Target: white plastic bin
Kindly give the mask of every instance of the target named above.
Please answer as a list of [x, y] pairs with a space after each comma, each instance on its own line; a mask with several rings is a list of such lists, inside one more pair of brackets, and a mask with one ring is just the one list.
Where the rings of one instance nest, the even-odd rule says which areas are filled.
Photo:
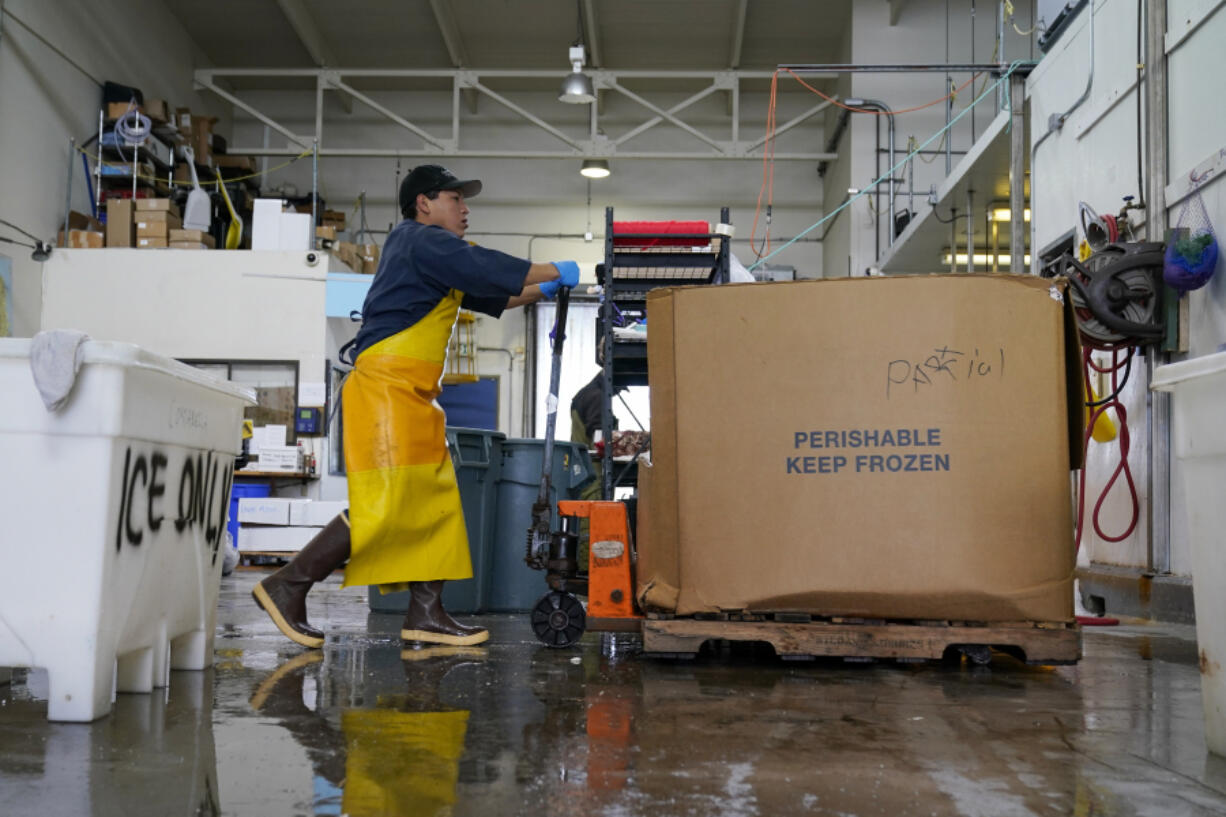
[[1209, 751], [1226, 756], [1226, 351], [1156, 368], [1151, 389], [1172, 392], [1174, 449], [1183, 472], [1188, 523], [1206, 735]]
[[68, 402], [56, 412], [47, 411], [37, 393], [29, 365], [31, 340], [0, 338], [0, 565], [0, 666], [44, 667], [49, 674], [48, 716], [50, 720], [90, 721], [109, 713], [115, 692], [145, 692], [168, 685], [170, 668], [200, 670], [212, 665], [215, 617], [234, 456], [239, 452], [243, 406], [254, 402], [254, 393], [129, 344], [88, 341], [82, 347], [82, 364]]

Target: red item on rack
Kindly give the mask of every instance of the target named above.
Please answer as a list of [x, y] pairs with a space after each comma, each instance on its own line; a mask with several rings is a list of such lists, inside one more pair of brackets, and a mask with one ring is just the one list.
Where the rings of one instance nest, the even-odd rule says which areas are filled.
[[666, 233], [673, 234], [710, 234], [710, 225], [704, 221], [615, 221], [613, 225], [614, 247], [644, 247], [667, 246], [701, 247], [711, 243], [708, 238], [639, 238], [619, 237], [619, 234], [639, 234], [643, 233], [656, 234]]

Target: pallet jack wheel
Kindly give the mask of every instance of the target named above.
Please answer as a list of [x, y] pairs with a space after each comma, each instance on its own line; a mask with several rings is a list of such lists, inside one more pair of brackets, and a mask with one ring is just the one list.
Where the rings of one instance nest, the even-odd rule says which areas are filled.
[[579, 640], [586, 628], [586, 618], [582, 605], [573, 594], [556, 591], [551, 591], [540, 599], [531, 612], [531, 626], [538, 639], [549, 647], [561, 648], [570, 646]]

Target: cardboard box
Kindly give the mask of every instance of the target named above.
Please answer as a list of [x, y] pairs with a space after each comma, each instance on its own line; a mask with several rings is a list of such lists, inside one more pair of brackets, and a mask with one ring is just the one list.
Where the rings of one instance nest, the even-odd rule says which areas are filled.
[[333, 247], [332, 251], [335, 256], [349, 267], [355, 272], [362, 273], [362, 262], [358, 254], [358, 248], [355, 244], [345, 241], [338, 241]]
[[349, 506], [347, 501], [340, 501], [305, 500], [292, 503], [289, 509], [289, 524], [293, 526], [325, 526]]
[[[120, 102], [109, 102], [106, 106], [106, 120], [111, 121], [116, 120], [124, 116], [128, 111], [130, 107], [130, 103], [126, 101]], [[135, 107], [139, 113], [144, 113], [144, 108], [139, 105]]]
[[[73, 229], [69, 231], [68, 248], [104, 248], [105, 234], [101, 231]], [[58, 244], [63, 247], [63, 232], [61, 229], [58, 233]]]
[[216, 247], [202, 242], [181, 241], [169, 240], [169, 248], [174, 249], [197, 250], [211, 250]]
[[377, 271], [380, 254], [380, 247], [376, 244], [362, 244], [358, 246], [358, 253], [361, 264], [361, 272], [370, 275], [374, 275]]
[[254, 526], [240, 525], [236, 545], [239, 551], [297, 551], [306, 545], [323, 528], [313, 527], [298, 527]]
[[344, 212], [327, 209], [325, 209], [321, 216], [321, 221], [323, 225], [333, 227], [338, 230], [345, 230], [346, 218]]
[[154, 98], [145, 98], [143, 107], [145, 115], [149, 117], [154, 124], [165, 124], [171, 122], [170, 108], [165, 100]]
[[291, 508], [294, 504], [302, 504], [311, 502], [306, 499], [274, 498], [267, 497], [263, 498], [240, 498], [238, 504], [237, 519], [240, 524], [256, 524], [285, 526], [290, 524]]
[[182, 216], [178, 206], [173, 200], [166, 198], [139, 198], [135, 200], [135, 209], [142, 217], [146, 214], [160, 212], [168, 212], [172, 213], [176, 216]]
[[210, 233], [200, 230], [191, 230], [175, 228], [169, 230], [169, 239], [172, 244], [177, 243], [190, 243], [202, 245], [202, 248], [215, 248], [215, 239]]
[[190, 140], [197, 163], [207, 163], [213, 151], [213, 137], [212, 128], [217, 119], [213, 117], [191, 115], [191, 123]]
[[884, 618], [992, 621], [1070, 621], [1074, 554], [1069, 471], [1079, 464], [1081, 432], [1080, 349], [1064, 283], [1022, 275], [932, 275], [695, 287], [653, 291], [647, 298], [653, 461], [647, 475], [646, 519], [640, 515], [638, 596], [646, 607], [687, 615], [725, 611], [780, 612]]
[[192, 124], [192, 115], [190, 109], [185, 107], [179, 107], [175, 109], [174, 123], [173, 123], [180, 133], [186, 137], [190, 137]]
[[163, 237], [143, 237], [137, 236], [136, 243], [137, 248], [147, 249], [160, 248], [168, 248], [168, 240]]
[[181, 218], [171, 213], [163, 211], [145, 213], [138, 212], [136, 222], [136, 233], [138, 238], [161, 238], [169, 240], [171, 231], [181, 228]]
[[134, 247], [136, 242], [133, 200], [129, 199], [107, 199], [106, 204], [106, 244], [108, 248], [114, 247], [129, 248]]
[[335, 226], [318, 226], [315, 233], [317, 239], [321, 239], [335, 241], [337, 238], [337, 230]]

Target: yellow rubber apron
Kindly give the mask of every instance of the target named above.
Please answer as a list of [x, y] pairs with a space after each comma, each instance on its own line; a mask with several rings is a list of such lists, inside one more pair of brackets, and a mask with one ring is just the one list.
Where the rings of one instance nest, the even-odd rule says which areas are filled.
[[444, 411], [435, 401], [440, 392], [446, 354], [463, 294], [454, 289], [420, 322], [362, 351], [342, 390], [345, 433], [343, 439], [348, 480], [351, 551], [343, 585], [398, 585], [405, 582], [464, 579], [473, 577], [467, 534], [455, 472], [446, 444]]

